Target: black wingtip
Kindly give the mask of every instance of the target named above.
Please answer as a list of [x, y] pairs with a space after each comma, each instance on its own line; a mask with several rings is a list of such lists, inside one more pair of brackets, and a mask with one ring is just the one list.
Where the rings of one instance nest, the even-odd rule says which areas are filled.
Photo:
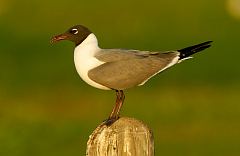
[[205, 42], [192, 46], [182, 49], [178, 50], [179, 53], [180, 51], [180, 60], [185, 58], [188, 57], [193, 54], [201, 51], [205, 49], [210, 47], [212, 42], [214, 41], [208, 41], [206, 42]]

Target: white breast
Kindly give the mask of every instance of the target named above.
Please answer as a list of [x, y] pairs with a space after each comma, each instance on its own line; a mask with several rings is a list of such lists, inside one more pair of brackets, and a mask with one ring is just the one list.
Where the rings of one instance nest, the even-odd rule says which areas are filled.
[[88, 71], [104, 63], [95, 58], [94, 56], [100, 49], [98, 46], [98, 44], [96, 36], [94, 34], [90, 34], [82, 43], [75, 48], [74, 53], [74, 62], [78, 73], [83, 80], [87, 83], [92, 86], [101, 89], [108, 90], [111, 88], [108, 88], [91, 80], [88, 76]]

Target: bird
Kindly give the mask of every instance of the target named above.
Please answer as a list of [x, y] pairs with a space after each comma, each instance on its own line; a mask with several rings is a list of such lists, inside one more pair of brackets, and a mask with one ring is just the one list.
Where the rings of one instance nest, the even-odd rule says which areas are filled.
[[106, 122], [107, 125], [110, 125], [116, 121], [120, 116], [120, 111], [124, 101], [125, 96], [123, 91], [130, 88], [144, 85], [149, 79], [163, 71], [187, 59], [193, 58], [191, 55], [210, 47], [212, 41], [208, 41], [195, 45], [185, 48], [177, 50], [163, 51], [142, 51], [138, 50], [116, 49], [103, 49], [98, 46], [98, 42], [97, 38], [91, 30], [86, 27], [82, 25], [75, 25], [63, 33], [52, 37], [50, 41], [51, 43], [55, 43], [64, 40], [72, 41], [75, 45], [74, 54], [74, 63], [77, 71], [81, 78], [88, 84], [93, 87], [104, 90], [114, 90], [116, 93], [116, 100], [115, 105]]

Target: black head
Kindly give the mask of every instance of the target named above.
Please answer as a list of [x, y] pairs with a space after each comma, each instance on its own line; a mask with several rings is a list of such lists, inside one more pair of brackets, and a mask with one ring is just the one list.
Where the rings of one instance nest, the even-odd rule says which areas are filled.
[[53, 43], [63, 40], [68, 40], [74, 42], [76, 46], [82, 43], [92, 32], [87, 28], [81, 25], [78, 25], [74, 26], [67, 30], [65, 33], [55, 36], [51, 39], [51, 43]]

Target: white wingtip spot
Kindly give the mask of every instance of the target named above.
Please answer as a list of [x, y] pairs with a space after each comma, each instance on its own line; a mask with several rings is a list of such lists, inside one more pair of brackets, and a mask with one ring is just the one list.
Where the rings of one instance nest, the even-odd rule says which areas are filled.
[[178, 61], [177, 63], [181, 63], [182, 61], [187, 60], [192, 58], [194, 57], [187, 57], [185, 58], [184, 58]]

